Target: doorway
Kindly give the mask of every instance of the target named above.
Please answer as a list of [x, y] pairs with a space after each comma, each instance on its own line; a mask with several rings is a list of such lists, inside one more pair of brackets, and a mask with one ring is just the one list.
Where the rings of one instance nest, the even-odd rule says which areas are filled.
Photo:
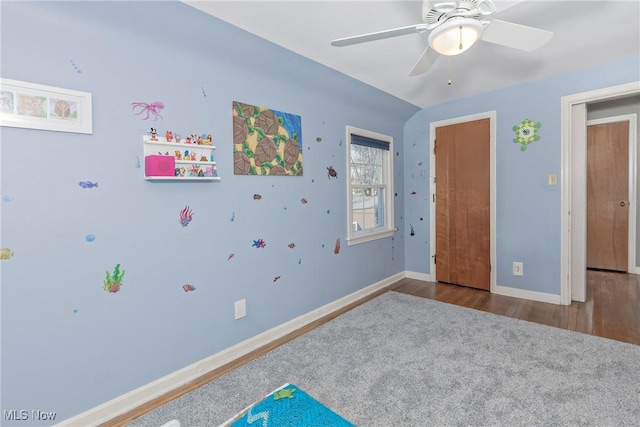
[[490, 267], [495, 264], [495, 111], [430, 123], [431, 143], [430, 147], [431, 219], [431, 280], [455, 284], [493, 291], [495, 284], [496, 271]]
[[629, 146], [630, 120], [608, 118], [587, 121], [587, 251], [586, 268], [593, 269], [626, 272], [630, 269], [629, 248]]
[[[561, 164], [562, 168], [561, 205], [561, 289], [560, 302], [564, 305], [570, 305], [572, 300], [582, 302], [586, 301], [586, 138], [587, 104], [603, 101], [624, 98], [640, 94], [640, 80], [626, 84], [562, 97], [561, 102]], [[632, 196], [630, 213], [635, 213], [635, 192], [631, 190]]]

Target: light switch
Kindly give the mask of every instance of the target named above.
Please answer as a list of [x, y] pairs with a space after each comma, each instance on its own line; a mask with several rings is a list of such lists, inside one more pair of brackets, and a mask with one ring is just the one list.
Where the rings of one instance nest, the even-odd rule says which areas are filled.
[[242, 299], [234, 302], [234, 309], [235, 315], [234, 317], [236, 320], [246, 316], [246, 299]]
[[548, 185], [553, 186], [557, 184], [557, 175], [554, 173], [549, 173], [548, 176]]

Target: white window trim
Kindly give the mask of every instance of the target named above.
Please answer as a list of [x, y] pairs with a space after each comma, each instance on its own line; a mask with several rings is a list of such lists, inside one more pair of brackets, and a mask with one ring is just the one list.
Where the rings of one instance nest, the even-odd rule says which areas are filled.
[[[394, 219], [394, 205], [395, 199], [394, 195], [393, 168], [393, 155], [394, 151], [393, 142], [393, 137], [367, 130], [351, 126], [346, 126], [346, 164], [347, 210], [347, 244], [352, 245], [389, 237], [393, 236], [396, 230]], [[351, 134], [354, 134], [375, 139], [389, 143], [389, 154], [383, 158], [383, 166], [384, 180], [387, 184], [384, 201], [385, 205], [385, 226], [371, 229], [356, 231], [353, 230], [351, 175]]]

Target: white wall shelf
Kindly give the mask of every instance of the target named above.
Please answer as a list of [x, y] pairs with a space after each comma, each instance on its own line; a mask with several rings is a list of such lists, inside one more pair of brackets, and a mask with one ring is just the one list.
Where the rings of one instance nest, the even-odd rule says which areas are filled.
[[144, 179], [150, 181], [221, 181], [221, 177], [180, 177], [158, 176], [149, 176]]
[[215, 146], [209, 144], [185, 143], [184, 139], [178, 143], [174, 141], [167, 141], [166, 137], [143, 135], [143, 142], [145, 162], [144, 171], [144, 179], [150, 181], [220, 181], [221, 177], [217, 176], [216, 163], [214, 157]]

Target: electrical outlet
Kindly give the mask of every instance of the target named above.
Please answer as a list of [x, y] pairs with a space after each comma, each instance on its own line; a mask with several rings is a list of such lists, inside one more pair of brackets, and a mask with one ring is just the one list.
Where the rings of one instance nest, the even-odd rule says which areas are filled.
[[234, 303], [235, 319], [236, 320], [246, 316], [246, 299], [242, 299], [240, 300], [239, 300]]
[[513, 262], [513, 275], [518, 276], [523, 276], [523, 262]]
[[555, 173], [552, 173], [548, 174], [548, 184], [549, 186], [553, 186], [557, 185], [557, 176]]

